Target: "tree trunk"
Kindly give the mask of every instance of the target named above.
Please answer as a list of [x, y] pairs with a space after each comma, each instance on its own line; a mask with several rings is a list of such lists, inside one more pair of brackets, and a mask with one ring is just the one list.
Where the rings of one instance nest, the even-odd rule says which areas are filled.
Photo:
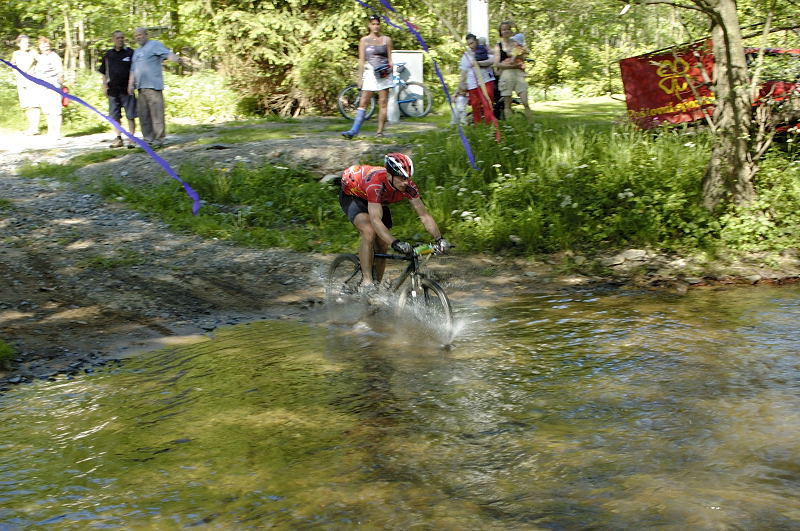
[[752, 180], [757, 169], [750, 153], [750, 131], [752, 120], [752, 100], [748, 82], [748, 73], [743, 43], [740, 30], [735, 0], [708, 0], [704, 2], [711, 13], [716, 103], [714, 122], [717, 128], [717, 137], [703, 181], [703, 205], [710, 210], [716, 210], [726, 199], [738, 204], [747, 204], [756, 198]]
[[65, 39], [64, 46], [64, 53], [63, 62], [65, 73], [65, 75], [69, 75], [75, 71], [72, 26], [71, 20], [68, 12], [66, 9], [63, 14], [64, 20], [64, 35]]
[[86, 53], [87, 44], [85, 33], [85, 20], [83, 16], [80, 16], [76, 24], [78, 33], [77, 38], [78, 51], [77, 64], [77, 69], [85, 69], [88, 67]]

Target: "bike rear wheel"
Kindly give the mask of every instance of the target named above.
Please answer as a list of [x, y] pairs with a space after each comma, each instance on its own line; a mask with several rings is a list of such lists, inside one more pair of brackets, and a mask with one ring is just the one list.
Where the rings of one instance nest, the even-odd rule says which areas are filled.
[[[338, 95], [337, 100], [338, 111], [347, 119], [354, 120], [361, 98], [361, 91], [356, 84], [351, 84], [343, 89]], [[374, 111], [375, 105], [374, 97], [369, 100], [369, 104], [365, 110], [365, 119], [371, 117]]]
[[326, 284], [326, 297], [329, 302], [342, 302], [346, 299], [357, 295], [359, 287], [362, 283], [363, 277], [358, 257], [353, 254], [344, 254], [336, 257], [329, 268]]
[[430, 111], [432, 107], [432, 94], [423, 84], [416, 82], [409, 82], [399, 89], [397, 97], [399, 107], [403, 115], [414, 118], [420, 118], [426, 116]]
[[452, 328], [453, 322], [452, 306], [444, 289], [436, 282], [427, 278], [421, 278], [417, 289], [412, 282], [402, 288], [398, 301], [398, 311], [404, 315], [410, 315], [434, 329], [449, 334]]

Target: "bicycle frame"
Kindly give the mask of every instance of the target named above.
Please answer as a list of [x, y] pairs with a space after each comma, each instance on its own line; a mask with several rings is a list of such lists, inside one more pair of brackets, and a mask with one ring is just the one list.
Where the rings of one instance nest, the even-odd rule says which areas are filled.
[[[404, 283], [407, 278], [411, 277], [412, 287], [418, 290], [420, 279], [425, 277], [424, 273], [420, 271], [419, 259], [420, 254], [415, 253], [411, 256], [380, 253], [375, 253], [373, 258], [378, 258], [409, 261], [409, 263], [404, 272], [397, 279], [390, 284], [392, 292], [397, 292]], [[422, 253], [426, 255], [431, 253]]]

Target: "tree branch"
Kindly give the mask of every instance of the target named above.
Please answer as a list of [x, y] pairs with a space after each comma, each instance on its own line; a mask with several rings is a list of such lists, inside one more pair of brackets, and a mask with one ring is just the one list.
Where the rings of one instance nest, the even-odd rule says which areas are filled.
[[639, 0], [638, 4], [645, 5], [665, 5], [683, 9], [696, 10], [694, 11], [707, 12], [700, 7], [696, 5], [694, 6], [680, 3], [668, 0]]

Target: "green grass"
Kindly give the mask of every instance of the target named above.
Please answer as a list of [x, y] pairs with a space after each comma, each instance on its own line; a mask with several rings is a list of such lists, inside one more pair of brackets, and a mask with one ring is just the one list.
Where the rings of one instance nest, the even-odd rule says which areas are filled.
[[140, 210], [158, 215], [176, 229], [191, 231], [204, 237], [228, 240], [254, 247], [283, 247], [306, 251], [315, 250], [336, 252], [346, 248], [352, 240], [350, 223], [340, 214], [336, 191], [332, 186], [319, 184], [314, 176], [302, 170], [267, 165], [255, 170], [239, 166], [232, 168], [203, 168], [184, 166], [180, 168], [180, 174], [198, 193], [204, 202], [197, 216], [190, 214], [191, 202], [187, 199], [181, 185], [169, 182], [147, 190], [131, 187], [111, 179], [104, 180], [95, 191], [112, 200], [121, 200]]
[[78, 267], [90, 269], [106, 269], [106, 270], [137, 265], [140, 265], [146, 262], [146, 258], [135, 251], [128, 249], [117, 249], [112, 256], [93, 255], [82, 260], [77, 263]]
[[[424, 120], [441, 126], [419, 135], [408, 122], [390, 126], [389, 132], [405, 136], [414, 146], [416, 177], [426, 204], [445, 234], [464, 251], [527, 254], [573, 250], [586, 253], [632, 247], [682, 252], [701, 250], [713, 253], [718, 249], [775, 250], [799, 246], [800, 187], [793, 178], [800, 170], [797, 153], [774, 150], [765, 160], [758, 180], [761, 201], [748, 210], [732, 208], [714, 217], [702, 208], [700, 184], [710, 152], [711, 138], [702, 134], [684, 137], [678, 129], [657, 135], [636, 130], [619, 120], [625, 115], [623, 105], [610, 97], [536, 103], [532, 125], [520, 113], [500, 124], [501, 142], [496, 143], [494, 127], [484, 125], [463, 127], [479, 168], [470, 167], [459, 135], [444, 114], [431, 115]], [[317, 177], [300, 169], [266, 165], [260, 168], [182, 167], [179, 174], [197, 191], [204, 202], [197, 217], [190, 213], [191, 204], [180, 184], [169, 181], [155, 188], [141, 189], [108, 178], [96, 189], [111, 201], [121, 199], [133, 207], [159, 216], [177, 229], [257, 247], [285, 247], [303, 251], [335, 252], [356, 247], [357, 234], [340, 210], [334, 189], [315, 182]], [[266, 127], [264, 121], [239, 122], [204, 142], [241, 142], [290, 136], [298, 129], [343, 130], [349, 123], [343, 119], [331, 118], [289, 122], [287, 126]], [[40, 165], [23, 168], [22, 175], [69, 178], [76, 168], [113, 156], [113, 151], [80, 156], [64, 166]], [[403, 239], [423, 241], [428, 238], [408, 203], [393, 206], [394, 234]], [[370, 120], [364, 130], [366, 138], [379, 143], [396, 141], [371, 137], [376, 121]], [[341, 168], [356, 162], [380, 164], [380, 160], [341, 161]], [[110, 267], [113, 263], [96, 258], [92, 267]]]
[[0, 370], [10, 370], [12, 361], [16, 354], [12, 346], [6, 342], [0, 339]]
[[75, 172], [79, 169], [92, 164], [102, 162], [125, 155], [126, 153], [122, 151], [106, 149], [102, 151], [96, 151], [82, 154], [72, 158], [70, 161], [64, 164], [42, 163], [33, 163], [27, 162], [18, 169], [18, 174], [23, 177], [28, 178], [52, 178], [68, 182], [72, 182], [76, 180]]

